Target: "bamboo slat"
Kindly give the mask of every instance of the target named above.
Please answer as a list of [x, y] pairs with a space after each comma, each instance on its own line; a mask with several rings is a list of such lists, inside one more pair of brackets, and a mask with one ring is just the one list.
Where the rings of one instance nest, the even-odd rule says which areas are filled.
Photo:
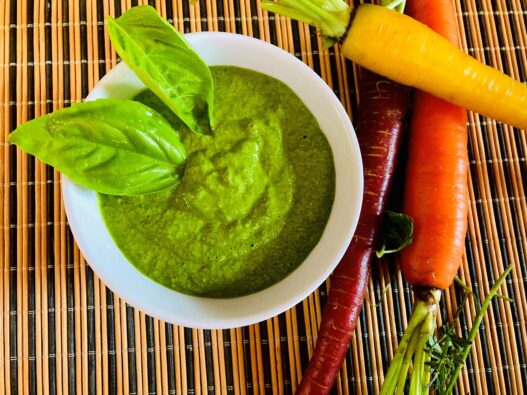
[[[253, 36], [283, 48], [315, 70], [335, 92], [352, 120], [356, 119], [358, 91], [355, 65], [343, 57], [338, 47], [324, 48], [314, 28], [261, 10], [258, 0], [94, 0], [72, 1], [48, 0], [1, 0], [0, 5], [0, 83], [1, 87], [0, 200], [1, 231], [0, 244], [0, 395], [13, 393], [58, 394], [154, 394], [206, 393], [211, 394], [289, 394], [295, 391], [312, 355], [330, 280], [298, 305], [266, 322], [228, 330], [199, 330], [170, 325], [145, 315], [112, 293], [93, 272], [78, 249], [69, 230], [61, 196], [60, 174], [7, 143], [7, 135], [20, 123], [82, 100], [99, 80], [119, 62], [110, 43], [104, 19], [106, 15], [118, 16], [136, 4], [150, 4], [181, 31], [224, 31]], [[514, 301], [496, 300], [489, 310], [457, 385], [458, 394], [524, 394], [527, 389], [527, 200], [527, 131], [521, 131], [469, 112], [469, 227], [459, 276], [481, 300], [505, 267], [512, 263], [515, 268], [500, 292]], [[378, 394], [388, 366], [411, 313], [412, 293], [391, 260], [374, 266], [363, 310], [333, 393]], [[527, 79], [527, 3], [523, 0], [454, 0], [463, 51], [525, 83]], [[452, 318], [461, 294], [454, 286], [445, 292], [441, 308], [443, 322]], [[460, 334], [467, 334], [478, 309], [475, 299], [469, 297], [457, 327]]]

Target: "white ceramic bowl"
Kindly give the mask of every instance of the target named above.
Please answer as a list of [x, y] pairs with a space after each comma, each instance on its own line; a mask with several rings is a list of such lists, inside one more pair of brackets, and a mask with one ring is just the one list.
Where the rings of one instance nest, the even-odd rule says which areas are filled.
[[[80, 186], [63, 177], [63, 193], [66, 211], [71, 229], [81, 251], [93, 269], [109, 288], [131, 305], [150, 315], [168, 322], [194, 328], [229, 328], [242, 326], [265, 320], [290, 308], [312, 293], [330, 274], [341, 258], [350, 241], [356, 226], [361, 206], [363, 185], [362, 165], [359, 147], [352, 125], [341, 103], [322, 79], [305, 64], [286, 52], [263, 41], [244, 36], [226, 33], [193, 33], [185, 36], [208, 65], [235, 65], [266, 73], [284, 82], [294, 90], [316, 117], [332, 148], [336, 170], [336, 186], [335, 199], [328, 223], [320, 241], [304, 262], [286, 278], [270, 287], [254, 294], [230, 299], [219, 299], [188, 296], [164, 287], [145, 276], [126, 260], [114, 243], [105, 226], [97, 205], [95, 193]], [[106, 97], [131, 98], [143, 85], [125, 64], [121, 63], [107, 74], [90, 93], [87, 100]]]

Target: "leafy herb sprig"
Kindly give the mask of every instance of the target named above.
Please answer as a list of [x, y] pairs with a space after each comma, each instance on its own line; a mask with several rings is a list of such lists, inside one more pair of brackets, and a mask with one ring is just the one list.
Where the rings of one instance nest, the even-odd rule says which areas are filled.
[[[473, 295], [472, 291], [464, 284], [462, 284], [462, 298], [455, 311], [452, 321], [445, 323], [439, 328], [437, 336], [430, 337], [425, 350], [430, 353], [431, 359], [427, 364], [431, 370], [431, 378], [428, 387], [434, 387], [439, 393], [446, 390], [447, 384], [452, 376], [452, 372], [454, 372], [459, 364], [463, 365], [464, 361], [462, 357], [463, 350], [471, 345], [471, 342], [467, 339], [458, 335], [456, 330], [456, 326], [467, 302], [469, 297]], [[456, 283], [462, 282], [456, 276]]]
[[426, 351], [430, 352], [431, 358], [428, 364], [431, 371], [431, 377], [429, 387], [433, 387], [438, 395], [446, 395], [451, 394], [474, 341], [476, 337], [484, 316], [489, 307], [492, 300], [496, 297], [512, 302], [512, 299], [499, 295], [498, 292], [502, 284], [514, 266], [510, 264], [497, 280], [485, 298], [482, 305], [479, 307], [471, 329], [467, 337], [462, 337], [457, 334], [456, 325], [467, 301], [469, 297], [474, 296], [477, 304], [479, 305], [478, 299], [467, 286], [458, 279], [455, 281], [463, 287], [463, 297], [455, 312], [452, 322], [444, 324], [440, 329], [437, 338], [431, 338], [428, 343]]

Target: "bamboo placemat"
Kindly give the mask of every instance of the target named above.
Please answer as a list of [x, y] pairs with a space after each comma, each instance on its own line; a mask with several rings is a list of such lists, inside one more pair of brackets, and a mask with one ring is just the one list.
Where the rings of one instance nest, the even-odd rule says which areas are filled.
[[[260, 324], [228, 330], [197, 330], [169, 325], [130, 307], [105, 287], [81, 256], [66, 223], [58, 173], [6, 143], [7, 134], [24, 121], [83, 100], [95, 83], [119, 61], [108, 40], [103, 16], [119, 14], [142, 1], [120, 0], [0, 0], [0, 70], [2, 118], [0, 213], [2, 219], [0, 289], [0, 393], [82, 394], [225, 393], [293, 393], [313, 350], [326, 293], [326, 284], [291, 310]], [[527, 133], [470, 113], [470, 214], [466, 250], [460, 276], [482, 300], [503, 268], [512, 263], [514, 268], [501, 292], [515, 301], [496, 300], [487, 314], [457, 387], [460, 394], [523, 394], [527, 388], [527, 299], [526, 295], [527, 211], [525, 192], [527, 185]], [[148, 1], [183, 32], [206, 30], [235, 32], [260, 38], [288, 50], [315, 70], [333, 89], [353, 119], [356, 114], [357, 95], [354, 65], [342, 57], [338, 48], [324, 49], [314, 29], [261, 11], [258, 0], [206, 0], [190, 3], [186, 0]], [[410, 313], [412, 294], [391, 262], [375, 265], [362, 314], [334, 392], [368, 394], [377, 392]], [[527, 81], [527, 4], [525, 0], [455, 0], [464, 51], [520, 80]], [[450, 319], [461, 292], [453, 287], [445, 292], [441, 316]], [[467, 333], [476, 311], [474, 299], [469, 299], [458, 330]]]

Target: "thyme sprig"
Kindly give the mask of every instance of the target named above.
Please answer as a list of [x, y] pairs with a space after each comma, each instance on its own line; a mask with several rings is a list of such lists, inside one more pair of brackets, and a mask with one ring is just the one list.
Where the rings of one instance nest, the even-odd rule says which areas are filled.
[[[467, 358], [485, 314], [490, 305], [491, 301], [495, 297], [508, 301], [513, 300], [497, 293], [505, 279], [512, 269], [511, 264], [501, 275], [495, 283], [484, 300], [480, 307], [478, 299], [466, 285], [460, 280], [456, 278], [456, 283], [461, 284], [463, 291], [462, 302], [458, 305], [452, 321], [444, 324], [438, 331], [438, 335], [430, 338], [426, 350], [430, 355], [430, 361], [426, 364], [430, 367], [431, 377], [427, 389], [433, 387], [437, 395], [448, 395], [452, 392], [462, 368]], [[467, 337], [459, 336], [456, 329], [457, 324], [467, 302], [470, 296], [474, 296], [478, 309], [473, 325]]]
[[426, 350], [430, 355], [430, 360], [427, 365], [430, 367], [431, 377], [428, 387], [434, 387], [438, 394], [444, 393], [448, 387], [448, 383], [452, 373], [458, 365], [464, 363], [461, 356], [465, 348], [471, 346], [471, 342], [457, 334], [456, 327], [460, 317], [469, 298], [473, 293], [470, 288], [466, 285], [457, 276], [455, 282], [462, 287], [462, 299], [455, 311], [452, 321], [444, 324], [439, 328], [437, 336], [433, 336], [429, 339]]

